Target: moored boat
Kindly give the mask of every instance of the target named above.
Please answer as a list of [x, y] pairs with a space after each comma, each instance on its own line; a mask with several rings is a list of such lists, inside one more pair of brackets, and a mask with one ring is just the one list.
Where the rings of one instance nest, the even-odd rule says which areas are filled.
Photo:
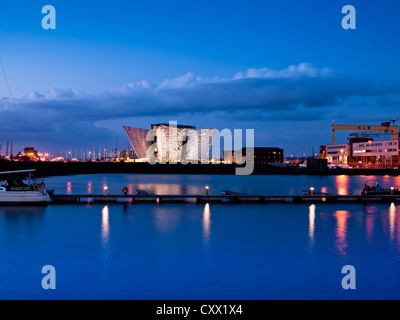
[[399, 192], [398, 188], [390, 187], [391, 188], [383, 187], [380, 185], [381, 181], [379, 180], [369, 180], [364, 183], [364, 187], [361, 192], [361, 195], [400, 195], [400, 190]]
[[28, 175], [24, 182], [21, 178], [9, 178], [4, 181], [0, 185], [0, 204], [46, 204], [51, 201], [49, 194], [46, 189], [45, 185], [44, 180], [40, 182], [30, 173], [36, 170], [20, 170], [18, 171], [14, 171], [0, 172], [0, 174], [12, 174], [17, 173], [28, 172]]

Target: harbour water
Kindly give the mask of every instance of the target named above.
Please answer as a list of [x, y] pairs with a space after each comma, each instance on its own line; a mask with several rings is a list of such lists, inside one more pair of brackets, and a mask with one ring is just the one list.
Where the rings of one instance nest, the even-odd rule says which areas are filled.
[[[46, 207], [0, 207], [0, 299], [400, 299], [400, 206], [389, 204], [161, 204], [106, 205], [88, 204], [84, 205], [50, 205]], [[346, 194], [359, 194], [364, 181], [378, 177], [352, 176], [241, 176], [199, 175], [132, 175], [116, 174], [52, 177], [46, 178], [46, 187], [60, 193], [102, 193], [104, 185], [110, 193], [122, 193], [122, 188], [126, 186], [131, 194], [140, 189], [157, 194], [204, 194], [204, 186], [209, 185], [211, 194], [220, 194], [222, 189], [251, 194], [298, 194], [312, 186], [319, 192]], [[42, 277], [41, 270], [44, 265], [53, 265], [56, 270], [56, 290], [44, 290], [41, 285]], [[341, 283], [344, 276], [341, 271], [346, 264], [356, 268], [356, 290], [343, 290]], [[384, 186], [400, 187], [399, 177], [380, 177]]]

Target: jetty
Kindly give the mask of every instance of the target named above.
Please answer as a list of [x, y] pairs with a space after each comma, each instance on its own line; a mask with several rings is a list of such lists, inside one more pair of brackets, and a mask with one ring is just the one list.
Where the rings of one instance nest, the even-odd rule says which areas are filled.
[[51, 194], [51, 204], [65, 204], [112, 203], [132, 204], [139, 203], [187, 203], [191, 204], [212, 203], [228, 203], [232, 204], [249, 203], [257, 204], [280, 203], [296, 204], [307, 203], [396, 203], [400, 203], [400, 195], [286, 195], [195, 195], [149, 195], [101, 194], [96, 195], [92, 194]]

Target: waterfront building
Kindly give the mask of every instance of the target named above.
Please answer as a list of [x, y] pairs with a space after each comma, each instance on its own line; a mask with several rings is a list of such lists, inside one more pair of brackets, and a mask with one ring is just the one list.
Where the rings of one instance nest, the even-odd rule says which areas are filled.
[[223, 155], [223, 160], [225, 164], [231, 164], [236, 162], [237, 161], [242, 160], [242, 151], [240, 150], [224, 150]]
[[352, 150], [352, 162], [355, 166], [364, 167], [398, 167], [399, 161], [399, 140], [392, 140], [372, 141], [364, 142], [353, 143]]
[[[284, 159], [284, 150], [280, 148], [274, 147], [254, 147], [253, 155], [254, 157], [254, 163], [257, 164], [283, 163]], [[250, 151], [245, 147], [239, 150], [241, 151], [237, 154], [238, 158], [233, 160], [237, 163], [242, 163], [245, 157], [253, 156], [247, 153]]]
[[368, 167], [398, 168], [399, 162], [399, 140], [385, 140], [375, 141], [371, 139], [365, 141], [351, 141], [347, 144], [321, 146], [321, 152], [320, 154], [322, 159], [327, 159], [329, 166], [350, 166], [363, 168]]
[[150, 130], [125, 126], [123, 127], [133, 148], [137, 158], [141, 161], [147, 161], [151, 158], [155, 158], [160, 162], [172, 162], [193, 161], [208, 162], [211, 145], [217, 129], [197, 129], [193, 126], [181, 125], [172, 122], [168, 124], [152, 124]]
[[[374, 168], [399, 168], [399, 127], [395, 125], [396, 119], [392, 118], [394, 120], [383, 122], [379, 125], [332, 125], [332, 145], [321, 146], [320, 153], [320, 159], [327, 159], [329, 165], [342, 167], [349, 166], [357, 168], [373, 167]], [[349, 142], [345, 144], [335, 144], [335, 130], [349, 130], [354, 131], [349, 136]], [[372, 137], [386, 136], [391, 135], [391, 140], [380, 140], [374, 141]]]
[[326, 148], [326, 158], [328, 162], [329, 165], [333, 166], [344, 165], [348, 165], [350, 162], [350, 155], [351, 157], [350, 148], [350, 144], [340, 144], [336, 145], [327, 145]]

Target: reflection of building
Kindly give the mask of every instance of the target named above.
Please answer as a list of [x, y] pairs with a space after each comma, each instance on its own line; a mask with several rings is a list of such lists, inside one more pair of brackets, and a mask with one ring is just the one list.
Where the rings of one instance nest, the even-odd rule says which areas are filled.
[[[161, 162], [171, 162], [180, 161], [184, 159], [188, 161], [198, 161], [196, 160], [208, 161], [212, 141], [217, 130], [215, 129], [202, 129], [196, 130], [194, 126], [176, 125], [174, 122], [169, 124], [152, 124], [150, 130], [124, 126], [124, 129], [131, 143], [137, 157], [141, 159], [155, 157]], [[155, 143], [155, 148], [150, 147]]]

